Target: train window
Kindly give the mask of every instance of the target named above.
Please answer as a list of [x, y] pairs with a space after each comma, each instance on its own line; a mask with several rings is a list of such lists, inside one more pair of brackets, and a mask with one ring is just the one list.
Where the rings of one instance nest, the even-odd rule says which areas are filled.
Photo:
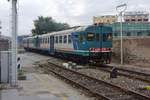
[[48, 36], [48, 43], [50, 43], [50, 40]]
[[47, 45], [49, 42], [49, 38], [47, 38]]
[[68, 43], [69, 43], [73, 42], [71, 40], [71, 35], [68, 35]]
[[44, 38], [44, 43], [46, 43], [46, 38]]
[[39, 41], [40, 39], [40, 43], [42, 43], [42, 39], [40, 37]]
[[44, 43], [44, 39], [42, 37], [42, 45]]
[[83, 36], [84, 35], [80, 34], [80, 39], [81, 43], [83, 40]]
[[67, 36], [65, 35], [63, 39], [63, 43], [67, 43]]
[[87, 33], [87, 40], [89, 41], [93, 41], [94, 39], [94, 33]]
[[58, 43], [58, 36], [56, 36], [55, 39], [55, 43]]
[[45, 38], [45, 45], [47, 42], [47, 38]]
[[108, 33], [110, 34], [107, 34], [107, 39], [108, 41], [112, 41], [112, 33]]
[[79, 36], [78, 35], [74, 35], [74, 38], [77, 39], [78, 39]]
[[98, 32], [96, 35], [96, 40], [99, 41], [100, 39], [100, 34]]
[[43, 38], [43, 44], [45, 44], [45, 38]]
[[106, 41], [107, 39], [107, 38], [106, 34], [103, 34], [103, 41]]
[[42, 38], [40, 39], [41, 43], [43, 43], [43, 39]]
[[103, 41], [112, 41], [112, 33], [108, 33], [110, 34], [103, 34]]
[[59, 36], [59, 43], [62, 43], [62, 36]]

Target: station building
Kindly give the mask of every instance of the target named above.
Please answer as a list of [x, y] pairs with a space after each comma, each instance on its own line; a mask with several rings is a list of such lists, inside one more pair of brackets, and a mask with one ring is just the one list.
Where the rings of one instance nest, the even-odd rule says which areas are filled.
[[[132, 36], [150, 36], [150, 26], [149, 17], [149, 13], [145, 11], [135, 11], [133, 12], [125, 12], [124, 16], [124, 20], [122, 24], [123, 26], [123, 36], [129, 36], [127, 37]], [[113, 29], [113, 33], [114, 37], [119, 37], [120, 35], [120, 22], [118, 22], [118, 17], [114, 17], [114, 19], [113, 18], [109, 17], [110, 18], [106, 17], [107, 19], [108, 20], [110, 21], [101, 21], [105, 18], [104, 16], [101, 16], [101, 18], [100, 16], [98, 20], [98, 18], [95, 20], [96, 17], [93, 17], [93, 24], [97, 25], [99, 24], [103, 24], [109, 26], [111, 26]], [[114, 20], [112, 21], [110, 20], [112, 19]]]
[[142, 22], [140, 23], [144, 22], [148, 22], [149, 20], [149, 13], [145, 11], [135, 11], [133, 12], [125, 12], [124, 17], [124, 21], [126, 22], [130, 22], [135, 23], [133, 22], [137, 23], [135, 22]]
[[0, 35], [0, 51], [8, 51], [10, 48], [10, 44], [11, 40], [10, 42], [10, 37], [5, 37], [7, 36]]
[[98, 17], [94, 16], [93, 19], [93, 23], [96, 24], [94, 25], [103, 23], [107, 24], [111, 24], [115, 22], [117, 22], [118, 17], [114, 15], [107, 15], [105, 16], [96, 16]]
[[[122, 23], [123, 27], [123, 36], [150, 36], [150, 22], [144, 23], [134, 23], [124, 22]], [[116, 37], [120, 36], [120, 23], [118, 22], [111, 24], [106, 24], [104, 25], [111, 26], [113, 29], [113, 33], [114, 37]]]

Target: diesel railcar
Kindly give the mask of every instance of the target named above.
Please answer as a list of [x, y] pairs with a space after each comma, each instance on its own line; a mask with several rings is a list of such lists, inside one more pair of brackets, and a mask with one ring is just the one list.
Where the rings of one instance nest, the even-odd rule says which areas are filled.
[[66, 30], [55, 32], [50, 33], [41, 35], [34, 36], [25, 38], [24, 41], [24, 48], [27, 50], [29, 50], [41, 52], [47, 52], [48, 54], [53, 55], [64, 58], [67, 58], [74, 61], [82, 62], [86, 63], [89, 62], [93, 62], [107, 64], [111, 62], [112, 46], [112, 28], [107, 26], [101, 25], [97, 26], [93, 25], [89, 26], [78, 27]]

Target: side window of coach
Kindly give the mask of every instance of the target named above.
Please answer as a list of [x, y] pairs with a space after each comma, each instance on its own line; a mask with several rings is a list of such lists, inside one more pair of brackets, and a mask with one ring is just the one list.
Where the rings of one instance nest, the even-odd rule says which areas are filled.
[[94, 33], [87, 33], [87, 40], [89, 41], [93, 41], [94, 39]]
[[71, 35], [68, 35], [68, 43], [71, 43]]
[[62, 36], [59, 36], [59, 43], [62, 43]]
[[55, 43], [58, 43], [58, 36], [56, 36], [55, 39]]
[[63, 43], [67, 43], [67, 36], [65, 35], [64, 34]]

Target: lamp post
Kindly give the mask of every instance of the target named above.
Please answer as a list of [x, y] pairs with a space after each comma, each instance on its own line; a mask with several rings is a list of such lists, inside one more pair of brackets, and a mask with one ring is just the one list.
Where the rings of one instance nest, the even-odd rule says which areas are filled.
[[122, 36], [123, 32], [122, 27], [122, 22], [123, 14], [127, 8], [127, 4], [120, 4], [122, 5], [118, 5], [116, 8], [116, 9], [119, 13], [120, 18], [121, 16], [120, 27], [120, 33], [121, 45], [120, 50], [121, 54], [120, 52], [121, 58], [121, 66], [123, 63], [123, 41]]
[[11, 63], [10, 74], [10, 84], [13, 86], [17, 86], [17, 76], [18, 78], [17, 73], [17, 20], [18, 22], [17, 17], [17, 0], [7, 0], [11, 2], [11, 29], [12, 39], [11, 44], [12, 42], [11, 46], [12, 58], [11, 57], [12, 63], [11, 61], [12, 65]]

